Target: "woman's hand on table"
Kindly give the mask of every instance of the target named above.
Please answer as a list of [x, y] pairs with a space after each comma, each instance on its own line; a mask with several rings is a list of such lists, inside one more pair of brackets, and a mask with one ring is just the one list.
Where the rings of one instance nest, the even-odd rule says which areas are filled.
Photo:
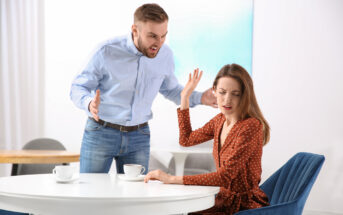
[[146, 183], [150, 180], [158, 180], [166, 184], [183, 184], [183, 177], [181, 176], [173, 176], [168, 174], [161, 170], [153, 170], [155, 171], [151, 171], [145, 176], [144, 181]]

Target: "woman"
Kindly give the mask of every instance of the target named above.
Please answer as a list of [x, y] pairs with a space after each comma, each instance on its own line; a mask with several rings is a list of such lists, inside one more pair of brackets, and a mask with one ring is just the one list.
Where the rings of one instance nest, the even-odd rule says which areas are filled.
[[191, 176], [172, 176], [160, 170], [150, 171], [145, 178], [145, 182], [152, 180], [159, 180], [165, 183], [195, 185], [216, 186], [220, 186], [220, 191], [216, 197], [215, 206], [206, 210], [197, 212], [193, 214], [232, 214], [242, 210], [262, 207], [268, 205], [268, 200], [266, 195], [259, 187], [262, 172], [261, 165], [262, 148], [269, 140], [269, 125], [263, 116], [257, 103], [253, 88], [252, 80], [246, 70], [242, 67], [236, 64], [230, 64], [224, 66], [219, 72], [216, 77], [213, 84], [213, 90], [216, 97], [218, 106], [221, 112], [201, 128], [192, 132], [189, 113], [189, 97], [199, 82], [202, 74], [197, 68], [192, 75], [189, 75], [189, 80], [181, 94], [181, 103], [180, 107], [177, 111], [178, 115], [180, 135], [179, 140], [180, 145], [185, 146], [191, 146], [214, 139], [213, 148], [213, 154], [217, 171], [215, 172]]

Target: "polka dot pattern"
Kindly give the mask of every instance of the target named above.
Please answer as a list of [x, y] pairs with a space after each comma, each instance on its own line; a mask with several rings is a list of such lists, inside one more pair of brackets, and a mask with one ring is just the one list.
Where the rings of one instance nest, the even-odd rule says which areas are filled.
[[212, 119], [201, 128], [192, 131], [190, 120], [189, 109], [185, 110], [178, 109], [179, 133], [179, 143], [183, 146], [191, 146], [202, 143], [214, 138], [213, 149], [213, 155], [216, 166], [216, 172], [190, 176], [184, 176], [183, 179], [184, 184], [191, 185], [220, 186], [220, 191], [217, 196], [215, 206], [207, 210], [195, 213], [196, 214], [232, 214], [242, 210], [262, 207], [268, 205], [268, 200], [266, 195], [259, 187], [262, 172], [261, 163], [263, 140], [263, 128], [261, 123], [255, 118], [250, 118], [238, 121], [231, 129], [222, 146], [219, 151], [219, 142], [221, 130], [225, 121], [225, 116], [221, 113]]

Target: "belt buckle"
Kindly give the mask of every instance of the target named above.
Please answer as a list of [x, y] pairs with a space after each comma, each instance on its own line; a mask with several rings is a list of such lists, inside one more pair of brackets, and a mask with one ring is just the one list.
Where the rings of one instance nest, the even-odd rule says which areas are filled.
[[121, 129], [125, 127], [121, 125], [120, 126], [119, 130], [122, 132], [129, 132], [127, 130], [123, 130]]

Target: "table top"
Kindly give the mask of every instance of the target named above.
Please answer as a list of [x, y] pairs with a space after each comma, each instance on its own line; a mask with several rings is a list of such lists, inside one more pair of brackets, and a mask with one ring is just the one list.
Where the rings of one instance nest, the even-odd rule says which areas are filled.
[[37, 164], [50, 163], [48, 164], [55, 163], [61, 163], [78, 162], [79, 160], [80, 154], [78, 153], [61, 150], [0, 150], [0, 163], [18, 163], [16, 164], [22, 163], [20, 164], [26, 163]]
[[[24, 212], [28, 212], [46, 214], [72, 214], [76, 212], [79, 214], [112, 214], [115, 212], [119, 214], [162, 214], [169, 214], [182, 212], [183, 209], [186, 212], [202, 210], [210, 207], [214, 205], [214, 195], [219, 192], [219, 187], [203, 186], [177, 185], [164, 184], [157, 181], [152, 181], [145, 183], [142, 181], [134, 182], [122, 180], [115, 174], [81, 174], [79, 179], [71, 183], [57, 183], [53, 174], [42, 174], [38, 175], [29, 175], [6, 177], [0, 178], [0, 208]], [[28, 209], [32, 211], [24, 211]], [[98, 210], [95, 213], [94, 209]]]

